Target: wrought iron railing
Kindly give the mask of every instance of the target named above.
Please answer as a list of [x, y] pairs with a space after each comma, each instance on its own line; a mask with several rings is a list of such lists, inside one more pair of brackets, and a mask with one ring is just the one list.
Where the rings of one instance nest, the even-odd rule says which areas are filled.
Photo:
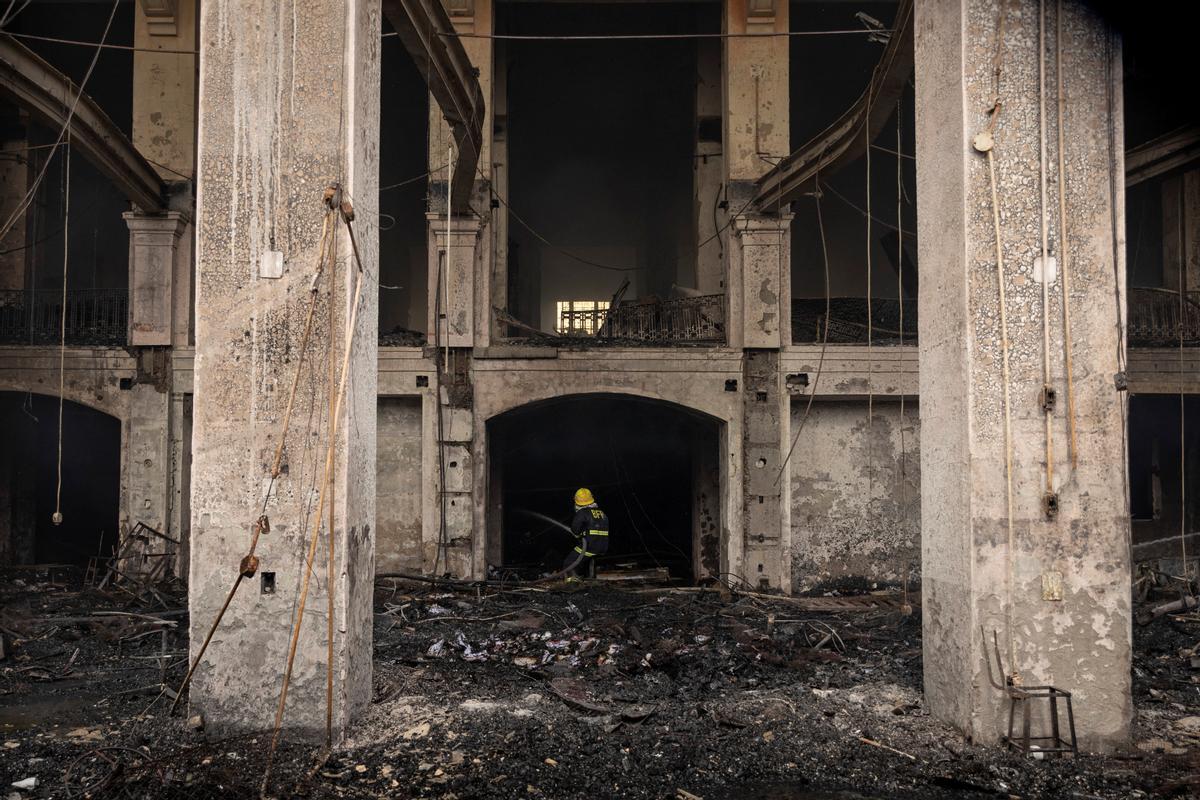
[[659, 343], [682, 342], [715, 343], [725, 342], [725, 295], [706, 295], [650, 302], [625, 302], [612, 309], [562, 312], [559, 323], [559, 331], [561, 335], [637, 343]]
[[[900, 302], [893, 298], [872, 298], [869, 313], [866, 298], [836, 297], [826, 302], [825, 298], [809, 299], [792, 299], [792, 338], [794, 343], [817, 343], [825, 341], [827, 327], [829, 343], [866, 343], [869, 339], [873, 344], [917, 344], [917, 304], [915, 298], [905, 298], [902, 309]], [[825, 316], [828, 304], [828, 322]]]
[[127, 343], [128, 307], [128, 291], [124, 289], [77, 289], [67, 291], [65, 308], [62, 291], [0, 290], [0, 344], [53, 344], [59, 341], [65, 316], [65, 343], [73, 345], [120, 346]]
[[1186, 292], [1181, 308], [1179, 291], [1159, 288], [1135, 287], [1128, 291], [1128, 343], [1134, 347], [1178, 347], [1182, 338], [1184, 346], [1200, 346], [1200, 290]]

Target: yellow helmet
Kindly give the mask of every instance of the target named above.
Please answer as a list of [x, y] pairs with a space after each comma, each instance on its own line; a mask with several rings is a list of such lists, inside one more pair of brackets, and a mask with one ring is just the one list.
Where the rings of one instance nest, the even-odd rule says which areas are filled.
[[574, 495], [574, 502], [576, 506], [587, 506], [593, 504], [595, 501], [593, 496], [590, 490], [586, 488], [579, 488]]

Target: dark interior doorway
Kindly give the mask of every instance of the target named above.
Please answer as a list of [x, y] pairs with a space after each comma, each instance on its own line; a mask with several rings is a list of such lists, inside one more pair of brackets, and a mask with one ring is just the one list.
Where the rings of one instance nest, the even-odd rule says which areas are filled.
[[693, 580], [698, 514], [720, 496], [716, 473], [719, 421], [665, 402], [621, 395], [577, 395], [535, 403], [506, 413], [488, 422], [491, 469], [492, 517], [498, 524], [499, 548], [489, 550], [505, 568], [545, 572], [557, 570], [575, 541], [566, 532], [534, 514], [569, 523], [573, 512], [573, 492], [580, 487], [588, 487], [611, 520], [610, 552], [597, 561], [599, 571], [630, 563], [640, 568], [666, 567], [674, 578]]
[[427, 192], [431, 181], [446, 181], [446, 166], [443, 160], [433, 165], [428, 161], [429, 95], [425, 81], [400, 39], [385, 19], [381, 48], [379, 206], [379, 331], [382, 345], [409, 346], [424, 344], [427, 325], [428, 263], [426, 228]]
[[[1181, 436], [1179, 395], [1135, 395], [1130, 398], [1128, 418], [1130, 509], [1134, 524], [1134, 544], [1179, 535], [1182, 513], [1188, 534], [1197, 532], [1200, 523], [1200, 395], [1187, 395], [1184, 399], [1184, 424]], [[1183, 508], [1181, 500], [1186, 497], [1187, 508]], [[1181, 477], [1187, 478], [1184, 492]]]
[[50, 520], [55, 508], [58, 426], [58, 398], [30, 393], [0, 392], [0, 428], [6, 439], [0, 450], [0, 565], [51, 563], [85, 565], [91, 556], [111, 556], [118, 542], [121, 425], [119, 419], [68, 400], [63, 407], [63, 444], [61, 510], [65, 521], [57, 527]]

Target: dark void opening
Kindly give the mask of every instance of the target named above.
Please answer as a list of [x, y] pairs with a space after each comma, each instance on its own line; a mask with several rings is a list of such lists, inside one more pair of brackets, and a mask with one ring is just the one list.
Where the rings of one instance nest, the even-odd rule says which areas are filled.
[[[1180, 400], [1178, 395], [1135, 395], [1129, 399], [1129, 457], [1130, 511], [1134, 521], [1135, 544], [1179, 534], [1182, 512], [1187, 532], [1195, 533], [1200, 525], [1200, 395], [1185, 395], [1183, 431], [1180, 425]], [[1181, 468], [1186, 481], [1186, 492], [1182, 491]], [[1180, 501], [1185, 497], [1187, 505], [1185, 510]]]
[[0, 449], [0, 566], [39, 563], [66, 563], [84, 566], [91, 556], [109, 556], [114, 552], [118, 539], [121, 425], [118, 419], [68, 400], [63, 406], [63, 444], [61, 510], [64, 522], [56, 527], [50, 519], [55, 509], [58, 426], [58, 399], [51, 396], [0, 391], [0, 430], [4, 430], [5, 444]]
[[[590, 395], [555, 399], [516, 409], [487, 423], [491, 457], [491, 506], [499, 531], [492, 525], [491, 559], [505, 567], [549, 572], [559, 569], [575, 539], [537, 514], [569, 523], [574, 511], [572, 494], [580, 487], [588, 487], [611, 521], [610, 550], [596, 565], [601, 571], [619, 564], [634, 564], [639, 568], [666, 567], [675, 578], [692, 580], [696, 537], [718, 536], [715, 520], [719, 518], [718, 421], [664, 402], [615, 395]], [[701, 546], [717, 549], [716, 541]]]
[[[548, 332], [562, 327], [561, 310], [594, 312], [596, 301], [607, 303], [627, 277], [631, 283], [623, 299], [669, 297], [673, 283], [695, 286], [696, 234], [693, 188], [696, 134], [697, 51], [695, 39], [505, 41], [495, 52], [499, 87], [496, 105], [505, 115], [509, 173], [497, 175], [497, 191], [512, 208], [500, 207], [495, 213], [508, 224], [508, 311], [520, 320]], [[720, 33], [719, 5], [679, 3], [520, 3], [497, 4], [496, 33], [594, 35]]]
[[[39, 175], [43, 176], [28, 206], [0, 240], [0, 342], [17, 344], [56, 343], [63, 333], [69, 344], [112, 346], [126, 343], [130, 232], [122, 216], [131, 206], [112, 181], [76, 149], [56, 146], [62, 129], [10, 101], [7, 96], [0, 98], [0, 138], [6, 219], [25, 193], [32, 190]], [[133, 53], [123, 48], [133, 45], [135, 4], [118, 3], [102, 54], [96, 59], [95, 48], [78, 46], [78, 41], [98, 42], [108, 22], [114, 3], [72, 2], [22, 4], [19, 13], [7, 14], [6, 33], [56, 38], [60, 41], [22, 38], [19, 42], [79, 85], [87, 75], [86, 92], [125, 135], [131, 134], [132, 113]], [[64, 247], [69, 255], [66, 280], [66, 327], [62, 330]], [[69, 183], [69, 226], [65, 221]]]
[[380, 272], [379, 321], [380, 345], [411, 346], [423, 344], [426, 338], [428, 293], [427, 286], [428, 261], [425, 212], [430, 181], [445, 182], [447, 173], [444, 155], [433, 165], [428, 160], [429, 94], [422, 76], [398, 36], [387, 36], [392, 30], [386, 19], [381, 47], [379, 221]]
[[[821, 174], [820, 217], [815, 197], [801, 197], [793, 206], [791, 258], [793, 342], [850, 343], [899, 344], [917, 343], [917, 302], [918, 280], [916, 221], [915, 95], [911, 81], [903, 90], [899, 102], [871, 144], [868, 190], [868, 161], [865, 155]], [[867, 87], [885, 49], [887, 36], [793, 37], [790, 41], [790, 134], [793, 151], [805, 146], [854, 105]], [[861, 4], [792, 2], [790, 6], [790, 26], [793, 31], [859, 28], [872, 19], [891, 29], [899, 6], [892, 2], [870, 2]]]

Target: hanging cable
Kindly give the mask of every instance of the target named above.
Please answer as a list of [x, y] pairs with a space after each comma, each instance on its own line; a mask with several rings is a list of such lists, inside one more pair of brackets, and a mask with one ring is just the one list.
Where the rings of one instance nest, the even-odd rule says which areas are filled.
[[[327, 475], [329, 496], [327, 530], [327, 609], [326, 632], [327, 637], [326, 668], [326, 748], [333, 748], [333, 712], [334, 608], [335, 522], [336, 488], [334, 475], [331, 470]], [[335, 256], [331, 258], [328, 278], [328, 330], [330, 337], [330, 345], [327, 349], [327, 383], [329, 399], [329, 447], [336, 445], [335, 415], [339, 412], [335, 401], [336, 383], [332, 337], [335, 326], [335, 314], [337, 255], [337, 224], [331, 230], [330, 252]], [[344, 334], [349, 342], [353, 334], [348, 326]]]
[[[838, 199], [843, 203], [864, 217], [867, 216], [867, 211], [840, 193], [830, 184], [824, 184], [823, 188], [828, 190]], [[897, 230], [897, 226], [873, 216], [872, 223], [891, 230]], [[907, 235], [915, 238], [915, 232], [905, 231]]]
[[334, 460], [341, 408], [347, 382], [364, 278], [364, 273], [352, 227], [354, 217], [353, 210], [348, 201], [342, 200], [339, 189], [332, 200], [337, 206], [339, 219], [345, 223], [356, 268], [353, 295], [350, 304], [350, 313], [337, 390], [332, 408], [333, 414], [326, 451], [323, 478], [318, 498], [313, 531], [310, 539], [299, 600], [292, 629], [286, 669], [283, 678], [261, 791], [265, 796], [270, 780], [273, 757], [278, 745], [290, 681], [292, 675], [299, 636], [301, 631], [326, 500], [334, 467]]
[[[898, 99], [896, 108], [897, 128], [896, 132], [897, 228], [900, 232], [897, 247], [897, 289], [899, 324], [899, 422], [899, 441], [900, 447], [899, 468], [900, 522], [901, 536], [907, 532], [908, 512], [906, 479], [906, 465], [905, 404], [906, 398], [904, 344], [904, 299], [903, 274], [904, 250], [903, 227], [903, 161], [899, 156], [902, 151], [902, 101]], [[902, 613], [909, 614], [912, 610], [908, 595], [909, 565], [907, 561], [902, 564]]]
[[1065, 151], [1066, 143], [1064, 119], [1065, 115], [1064, 79], [1062, 62], [1063, 18], [1063, 0], [1057, 0], [1056, 9], [1055, 62], [1057, 88], [1057, 121], [1059, 194], [1059, 246], [1064, 342], [1064, 359], [1066, 378], [1066, 393], [1069, 441], [1069, 454], [1072, 471], [1077, 468], [1078, 460], [1075, 401], [1073, 377], [1073, 362], [1070, 305], [1070, 290], [1068, 266], [1068, 240], [1066, 206], [1067, 178], [1065, 167]]
[[1187, 499], [1187, 474], [1185, 369], [1185, 332], [1184, 328], [1186, 307], [1185, 263], [1182, 258], [1178, 270], [1178, 346], [1179, 364], [1178, 368], [1179, 384], [1179, 441], [1180, 458], [1179, 465], [1180, 487], [1180, 547], [1183, 566], [1183, 576], [1190, 589], [1190, 574], [1186, 541], [1188, 512]]
[[50, 519], [55, 526], [61, 525], [64, 519], [61, 509], [64, 393], [65, 389], [65, 339], [67, 314], [70, 217], [70, 129], [66, 133], [63, 164], [64, 178], [64, 209], [62, 287], [60, 313], [59, 374], [59, 390], [56, 477], [55, 509]]
[[1039, 20], [1038, 40], [1039, 58], [1038, 72], [1039, 78], [1038, 94], [1039, 108], [1038, 124], [1039, 136], [1040, 247], [1041, 269], [1042, 323], [1042, 355], [1043, 377], [1042, 402], [1044, 427], [1045, 463], [1044, 512], [1048, 518], [1055, 516], [1057, 500], [1053, 477], [1054, 462], [1052, 421], [1054, 404], [1052, 400], [1054, 391], [1051, 385], [1050, 346], [1050, 323], [1049, 286], [1051, 278], [1048, 244], [1048, 214], [1046, 165], [1047, 159], [1047, 146], [1045, 100], [1045, 0], [1039, 0], [1038, 8]]
[[[434, 332], [435, 352], [442, 358], [435, 375], [435, 398], [438, 462], [439, 534], [431, 575], [437, 576], [444, 550], [448, 545], [444, 428], [444, 417], [442, 405], [442, 391], [445, 371], [449, 368], [448, 358], [449, 354], [449, 303], [443, 299], [448, 292], [448, 271], [450, 256], [451, 189], [454, 170], [453, 143], [448, 145], [448, 173], [446, 193], [446, 240], [443, 254], [439, 260], [435, 293]], [[445, 342], [443, 340], [443, 318], [446, 322]]]
[[[871, 228], [872, 215], [871, 180], [871, 151], [870, 126], [864, 122], [863, 128], [866, 178], [865, 182], [866, 262], [867, 372], [868, 403], [867, 408], [867, 517], [872, 526], [872, 535], [878, 535], [878, 519], [874, 494], [873, 423], [873, 311], [872, 307], [873, 293], [873, 270]], [[873, 94], [869, 90], [867, 99], [865, 119], [869, 120], [873, 101]]]
[[821, 185], [819, 171], [814, 176], [814, 191], [812, 195], [815, 201], [824, 268], [825, 306], [824, 326], [820, 353], [816, 373], [810, 389], [805, 410], [775, 480], [777, 486], [787, 466], [809, 417], [810, 413], [822, 373], [828, 342], [831, 311], [831, 293], [828, 251], [821, 209]]
[[1005, 464], [1007, 543], [1006, 566], [1006, 596], [1005, 613], [1011, 675], [1009, 679], [1013, 684], [1020, 683], [1020, 673], [1017, 665], [1013, 622], [1015, 534], [1013, 512], [1013, 485], [1009, 345], [1007, 329], [1006, 279], [1004, 267], [994, 148], [994, 133], [998, 116], [1002, 108], [1000, 88], [1004, 50], [1004, 37], [1006, 14], [1005, 2], [999, 3], [996, 52], [994, 58], [994, 94], [987, 129], [974, 137], [973, 146], [979, 152], [984, 154], [987, 160], [995, 244], [1002, 365], [1003, 413]]
[[264, 493], [259, 516], [253, 527], [253, 533], [248, 553], [242, 560], [237, 577], [221, 608], [210, 627], [197, 653], [192, 659], [187, 672], [177, 691], [167, 715], [173, 714], [190, 683], [194, 673], [243, 580], [253, 576], [257, 570], [258, 560], [255, 554], [257, 544], [262, 533], [269, 529], [266, 512], [275, 483], [282, 473], [283, 458], [301, 374], [310, 341], [320, 279], [327, 260], [332, 261], [334, 257], [330, 243], [332, 212], [328, 211], [324, 216], [316, 269], [310, 285], [310, 297], [299, 354], [281, 425], [281, 429], [273, 459], [267, 487]]
[[[114, 0], [100, 43], [96, 45], [96, 50], [79, 86], [78, 90], [71, 104], [61, 129], [55, 140], [55, 144], [61, 144], [67, 135], [80, 100], [93, 73], [113, 22], [120, 0]], [[0, 240], [4, 239], [20, 217], [26, 211], [42, 182], [53, 159], [53, 154], [59, 151], [55, 148], [46, 160], [20, 202], [16, 205], [8, 218], [0, 229]]]
[[[637, 34], [489, 34], [454, 31], [438, 31], [437, 35], [444, 38], [475, 39], [484, 39], [502, 41], [607, 41], [626, 40], [737, 39], [789, 38], [814, 36], [866, 35], [892, 34], [895, 30], [878, 28], [861, 28], [857, 29], [842, 29], [799, 31], [776, 31], [760, 33], [693, 33]], [[399, 34], [387, 33], [382, 37]]]
[[143, 52], [157, 54], [197, 55], [198, 51], [193, 49], [180, 49], [150, 48], [112, 44], [104, 42], [87, 41], [14, 32], [10, 31], [4, 31], [7, 35], [20, 39], [103, 49], [107, 49], [131, 52]]

